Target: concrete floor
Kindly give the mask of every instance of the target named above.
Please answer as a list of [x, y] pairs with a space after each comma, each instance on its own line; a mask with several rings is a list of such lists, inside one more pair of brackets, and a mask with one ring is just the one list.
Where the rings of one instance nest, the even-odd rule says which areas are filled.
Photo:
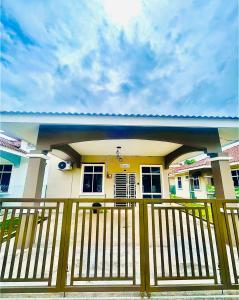
[[216, 300], [217, 299], [222, 299], [226, 300], [235, 299], [239, 299], [239, 291], [223, 291], [225, 292], [219, 291], [214, 291], [180, 292], [174, 292], [152, 293], [148, 298], [146, 294], [144, 297], [139, 294], [141, 293], [134, 293], [136, 292], [131, 293], [127, 292], [117, 293], [67, 293], [64, 295], [63, 293], [53, 294], [5, 294], [0, 295], [2, 299], [43, 299], [61, 299], [65, 298], [70, 299], [81, 299], [90, 300], [94, 299], [111, 300], [120, 300], [146, 299], [181, 300], [186, 299], [184, 300], [196, 299], [194, 300], [212, 299]]

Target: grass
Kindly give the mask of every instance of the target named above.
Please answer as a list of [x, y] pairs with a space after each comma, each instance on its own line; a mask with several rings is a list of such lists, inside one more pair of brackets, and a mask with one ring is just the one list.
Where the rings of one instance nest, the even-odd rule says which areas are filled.
[[[196, 207], [194, 208], [206, 207], [203, 204], [195, 202], [198, 200], [193, 198], [191, 203], [180, 203], [180, 205], [182, 205], [186, 207]], [[213, 223], [213, 219], [211, 207], [209, 205], [207, 209], [208, 213], [209, 222]], [[202, 219], [206, 221], [207, 221], [207, 218], [206, 209], [202, 209], [201, 211]], [[183, 198], [171, 194], [171, 199], [178, 199], [183, 200]], [[200, 218], [200, 215], [198, 210], [195, 210], [195, 216], [199, 218]], [[187, 211], [191, 216], [192, 214], [192, 210], [190, 211], [191, 210]]]
[[[7, 235], [8, 233], [9, 228], [11, 224], [11, 219], [8, 219], [5, 221], [4, 232], [3, 236]], [[19, 223], [19, 217], [15, 217], [13, 220], [13, 225], [12, 232], [15, 232]], [[0, 222], [0, 230], [2, 230], [3, 224], [3, 222]]]
[[[8, 234], [9, 226], [10, 228], [12, 221], [11, 223], [11, 218], [7, 219], [6, 218], [5, 225], [3, 224], [5, 222], [1, 221], [0, 224], [0, 230], [2, 230], [3, 225], [4, 225], [4, 229], [3, 238], [7, 238], [6, 237]], [[14, 217], [13, 221], [13, 225], [11, 235], [11, 237], [14, 237], [16, 232], [17, 228], [18, 227], [20, 218], [18, 217]], [[42, 219], [41, 217], [38, 217], [37, 223], [40, 223]], [[44, 217], [43, 221], [47, 220], [47, 217]]]

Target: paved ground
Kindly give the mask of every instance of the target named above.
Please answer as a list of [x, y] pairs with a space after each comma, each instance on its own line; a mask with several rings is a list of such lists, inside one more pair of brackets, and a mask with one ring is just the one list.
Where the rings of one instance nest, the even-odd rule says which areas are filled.
[[239, 299], [239, 291], [224, 291], [224, 293], [221, 291], [202, 291], [198, 292], [194, 292], [160, 293], [154, 293], [148, 298], [147, 296], [143, 297], [138, 293], [68, 293], [64, 295], [63, 293], [55, 294], [27, 294], [29, 295], [23, 294], [13, 294], [1, 295], [1, 299], [30, 299], [28, 298], [35, 299], [63, 299], [64, 297], [70, 299], [83, 299], [87, 300], [98, 299], [110, 300], [143, 299], [181, 300], [186, 299], [184, 300], [189, 300], [193, 299], [197, 300], [210, 299], [222, 299], [226, 300], [235, 299]]

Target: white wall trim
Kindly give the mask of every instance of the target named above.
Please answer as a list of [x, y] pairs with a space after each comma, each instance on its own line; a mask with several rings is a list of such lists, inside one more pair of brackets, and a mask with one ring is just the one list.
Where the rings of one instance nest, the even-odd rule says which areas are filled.
[[210, 161], [228, 161], [233, 158], [231, 157], [213, 157], [215, 158], [210, 158]]
[[238, 165], [239, 165], [239, 161], [235, 162], [230, 163], [231, 166]]
[[46, 160], [50, 159], [47, 155], [41, 154], [27, 154], [26, 156], [29, 158], [42, 158]]
[[4, 151], [15, 155], [18, 156], [23, 157], [27, 157], [27, 154], [21, 153], [23, 152], [16, 151], [12, 149], [2, 146], [0, 146], [0, 151]]

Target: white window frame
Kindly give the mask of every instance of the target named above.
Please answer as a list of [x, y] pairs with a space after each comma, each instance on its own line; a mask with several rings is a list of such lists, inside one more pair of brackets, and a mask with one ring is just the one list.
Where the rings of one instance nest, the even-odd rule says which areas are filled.
[[[160, 169], [160, 179], [161, 189], [161, 193], [146, 193], [149, 194], [156, 194], [161, 195], [161, 198], [164, 198], [164, 170], [162, 165], [156, 165], [153, 164], [149, 165], [140, 165], [140, 197], [143, 198], [143, 194], [146, 194], [142, 192], [144, 191], [143, 190], [142, 173], [143, 175], [142, 170], [142, 168], [145, 167], [159, 167]], [[146, 174], [148, 173], [143, 173]], [[150, 174], [152, 174], [151, 172]]]
[[[183, 189], [182, 176], [177, 176], [177, 186], [178, 190], [182, 190]], [[178, 181], [179, 177], [181, 180], [181, 187], [179, 187]]]
[[9, 193], [9, 192], [11, 181], [13, 169], [13, 165], [12, 164], [2, 163], [0, 165], [7, 166], [5, 165], [10, 166], [8, 165], [12, 166], [12, 167], [11, 171], [0, 171], [0, 184], [1, 186], [2, 175], [8, 173], [10, 173], [9, 185], [8, 186], [8, 191], [4, 192], [6, 191], [1, 191], [0, 189], [0, 193], [6, 194]]
[[[91, 163], [83, 163], [81, 169], [81, 176], [80, 191], [80, 195], [89, 195], [101, 196], [105, 194], [105, 164]], [[86, 166], [101, 166], [103, 167], [102, 178], [102, 192], [83, 192], [83, 188], [84, 174], [85, 173], [84, 171]]]
[[[200, 191], [201, 187], [200, 176], [192, 176], [193, 184], [193, 190], [196, 191]], [[198, 179], [199, 187], [197, 188], [195, 188], [194, 183], [194, 177], [197, 177]]]
[[[237, 175], [232, 175], [233, 170], [234, 171], [238, 171], [239, 173], [239, 169], [231, 169], [231, 171], [232, 179], [234, 177], [238, 178], [239, 181], [239, 174]], [[233, 185], [236, 189], [236, 186], [234, 186], [234, 182], [233, 180]], [[239, 187], [239, 186], [238, 185], [238, 187]]]

